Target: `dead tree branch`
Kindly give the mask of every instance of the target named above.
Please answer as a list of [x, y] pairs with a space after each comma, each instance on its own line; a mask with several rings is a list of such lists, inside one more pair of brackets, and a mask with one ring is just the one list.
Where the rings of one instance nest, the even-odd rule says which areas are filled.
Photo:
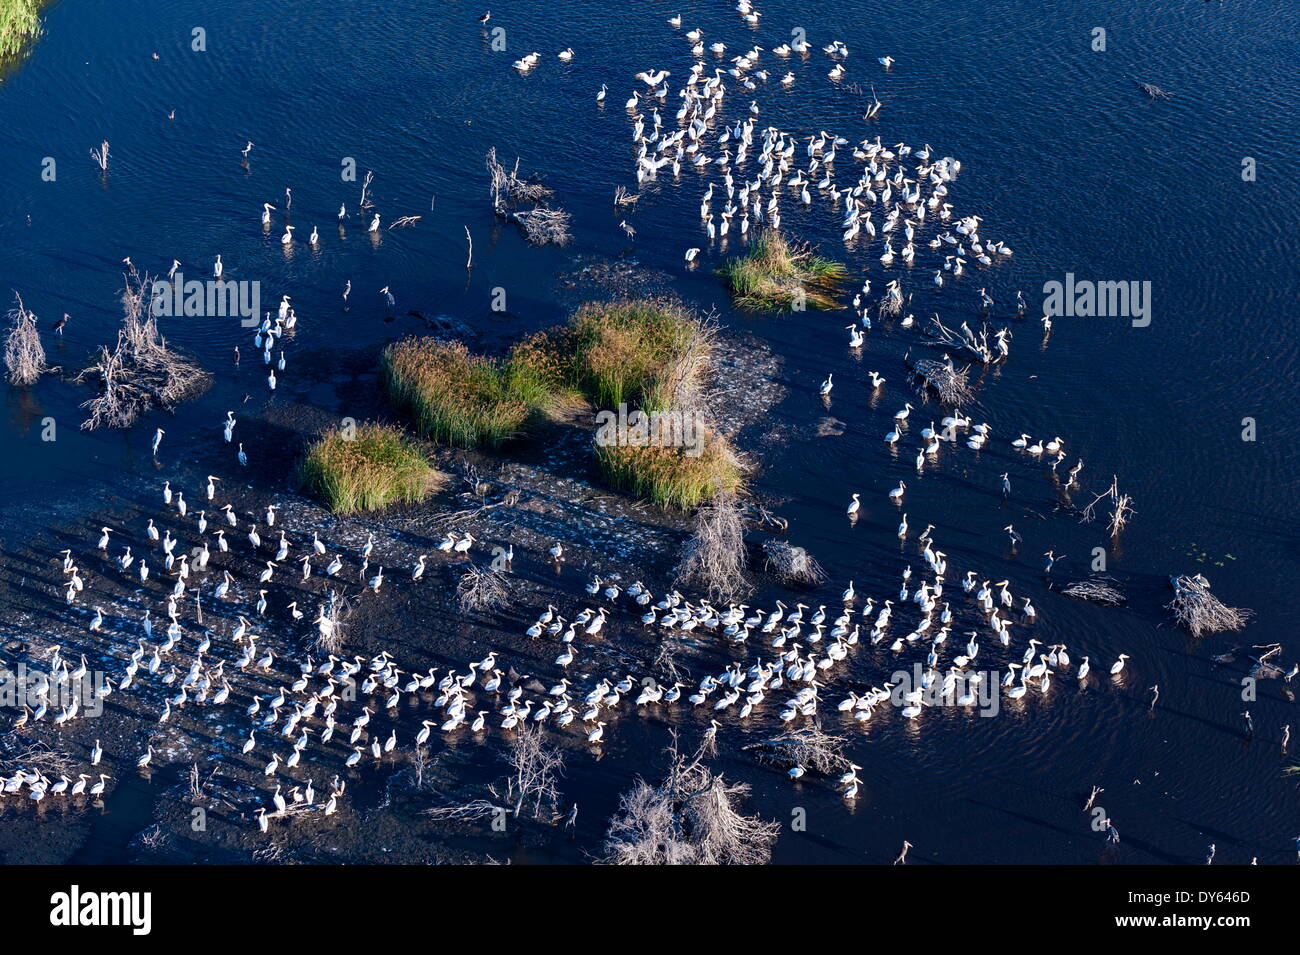
[[45, 353], [37, 327], [37, 316], [25, 306], [20, 295], [15, 292], [16, 306], [9, 313], [12, 324], [5, 342], [4, 358], [9, 381], [14, 385], [27, 386], [35, 383], [42, 374], [50, 370], [47, 366]]
[[75, 381], [97, 383], [101, 390], [99, 395], [81, 405], [91, 412], [81, 429], [92, 430], [101, 427], [129, 428], [141, 415], [156, 407], [170, 410], [182, 401], [200, 394], [211, 385], [211, 375], [170, 348], [160, 333], [151, 311], [153, 280], [147, 276], [140, 278], [133, 270], [128, 275], [122, 298], [124, 318], [114, 350], [101, 347], [97, 361], [78, 375]]

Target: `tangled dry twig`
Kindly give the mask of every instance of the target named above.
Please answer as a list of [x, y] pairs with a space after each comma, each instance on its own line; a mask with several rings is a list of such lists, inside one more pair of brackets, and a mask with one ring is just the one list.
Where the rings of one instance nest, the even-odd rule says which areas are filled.
[[14, 385], [25, 386], [33, 384], [49, 369], [46, 364], [44, 349], [37, 328], [37, 317], [32, 311], [26, 308], [20, 295], [15, 294], [16, 305], [9, 314], [12, 324], [5, 343], [4, 358], [9, 381]]
[[826, 574], [817, 561], [803, 548], [792, 545], [785, 541], [771, 538], [762, 545], [765, 556], [765, 568], [789, 586], [816, 587], [826, 580]]
[[745, 541], [744, 509], [732, 493], [722, 492], [697, 511], [694, 535], [685, 544], [682, 558], [676, 569], [676, 586], [693, 586], [706, 590], [713, 601], [728, 601], [738, 599], [751, 589], [745, 573], [747, 565], [747, 549]]
[[702, 763], [707, 749], [703, 744], [692, 757], [681, 756], [675, 736], [669, 748], [670, 764], [666, 778], [656, 787], [639, 778], [632, 790], [622, 796], [618, 812], [611, 821], [604, 847], [604, 862], [623, 865], [760, 865], [768, 862], [780, 825], [738, 812], [736, 806], [750, 791], [747, 785], [730, 783]]
[[478, 612], [498, 609], [507, 603], [509, 596], [509, 582], [507, 577], [497, 570], [481, 568], [471, 565], [460, 578], [457, 584], [457, 596], [460, 608], [464, 612]]
[[958, 407], [973, 401], [974, 395], [969, 386], [969, 366], [961, 370], [956, 369], [950, 355], [944, 362], [933, 359], [921, 359], [912, 364], [914, 378], [918, 392], [924, 397], [931, 392], [936, 395], [942, 404], [951, 407]]
[[994, 360], [994, 348], [989, 343], [989, 333], [987, 325], [978, 333], [973, 330], [963, 321], [957, 332], [944, 325], [936, 314], [932, 319], [932, 332], [939, 340], [940, 344], [960, 354], [968, 354], [983, 364], [991, 364]]
[[1127, 600], [1111, 578], [1102, 576], [1094, 576], [1089, 578], [1073, 582], [1062, 589], [1061, 593], [1068, 596], [1106, 606], [1117, 606], [1122, 604]]
[[[570, 215], [561, 209], [548, 207], [547, 203], [553, 195], [552, 190], [536, 181], [519, 177], [519, 160], [511, 170], [506, 170], [497, 159], [495, 146], [488, 151], [486, 163], [489, 174], [493, 208], [498, 215], [518, 224], [529, 242], [536, 245], [551, 243], [565, 245], [571, 238], [569, 231]], [[530, 203], [533, 208], [522, 208]]]
[[531, 802], [533, 819], [542, 819], [544, 803], [550, 808], [552, 814], [559, 801], [558, 780], [563, 771], [564, 759], [559, 749], [546, 743], [541, 727], [524, 723], [519, 726], [512, 741], [507, 757], [513, 771], [508, 781], [507, 798], [514, 800], [513, 815], [518, 817], [525, 804]]
[[1173, 612], [1176, 621], [1198, 638], [1211, 633], [1234, 632], [1242, 629], [1253, 612], [1246, 609], [1228, 607], [1211, 593], [1209, 580], [1200, 574], [1179, 576], [1171, 579], [1175, 592], [1175, 598], [1165, 606]]
[[124, 317], [115, 348], [111, 351], [102, 346], [97, 361], [77, 376], [78, 383], [93, 382], [99, 385], [101, 393], [81, 405], [91, 413], [81, 428], [90, 431], [100, 427], [128, 428], [142, 415], [155, 407], [170, 410], [182, 401], [200, 394], [211, 385], [211, 375], [170, 348], [159, 332], [155, 318], [150, 314], [153, 280], [147, 276], [141, 278], [132, 270], [128, 275], [122, 298]]
[[1117, 478], [1113, 476], [1112, 483], [1107, 490], [1095, 496], [1094, 500], [1084, 508], [1081, 514], [1081, 522], [1088, 523], [1095, 519], [1095, 508], [1102, 500], [1110, 500], [1112, 507], [1108, 528], [1112, 538], [1117, 537], [1127, 524], [1130, 518], [1135, 512], [1130, 495], [1119, 492]]
[[847, 742], [844, 738], [824, 733], [817, 725], [785, 732], [776, 737], [743, 747], [743, 751], [751, 752], [759, 762], [785, 769], [797, 766], [822, 775], [844, 772], [850, 768], [850, 761], [843, 754], [843, 749]]

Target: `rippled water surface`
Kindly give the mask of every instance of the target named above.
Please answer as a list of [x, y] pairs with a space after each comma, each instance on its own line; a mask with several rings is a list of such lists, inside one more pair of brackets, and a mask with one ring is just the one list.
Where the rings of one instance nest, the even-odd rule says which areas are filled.
[[[891, 595], [903, 564], [885, 491], [904, 478], [912, 526], [932, 523], [951, 564], [1009, 580], [1043, 610], [1038, 636], [1105, 670], [1121, 650], [1133, 656], [1124, 682], [1078, 689], [1070, 677], [987, 720], [952, 709], [911, 725], [891, 713], [855, 744], [865, 792], [852, 812], [830, 791], [723, 762], [755, 784], [755, 807], [781, 819], [806, 806], [810, 831], [782, 836], [776, 861], [884, 861], [908, 838], [916, 858], [945, 862], [1094, 862], [1103, 850], [1078, 808], [1095, 783], [1135, 862], [1199, 862], [1209, 841], [1230, 861], [1290, 859], [1300, 793], [1282, 775], [1281, 726], [1300, 722], [1274, 680], [1246, 705], [1237, 684], [1246, 665], [1210, 662], [1232, 645], [1291, 641], [1295, 627], [1298, 357], [1294, 158], [1300, 143], [1300, 14], [1285, 2], [1084, 2], [763, 0], [761, 26], [749, 28], [727, 2], [504, 3], [492, 8], [510, 49], [495, 53], [464, 2], [59, 0], [32, 55], [0, 83], [0, 288], [17, 290], [41, 317], [51, 362], [72, 370], [115, 333], [123, 256], [156, 273], [177, 257], [195, 278], [221, 253], [230, 278], [261, 280], [267, 302], [289, 293], [303, 319], [276, 402], [298, 401], [346, 414], [328, 380], [333, 349], [387, 341], [423, 326], [404, 311], [458, 317], [498, 344], [561, 319], [555, 276], [582, 255], [625, 256], [673, 276], [682, 297], [771, 343], [790, 394], [773, 415], [791, 439], [763, 451], [755, 489], [781, 499], [793, 534], [831, 573], [825, 602], [851, 577], [863, 593]], [[938, 310], [950, 325], [977, 318], [982, 284], [1006, 315], [1018, 289], [1032, 305], [1013, 327], [1012, 360], [985, 373], [972, 414], [995, 428], [983, 454], [951, 453], [918, 478], [911, 448], [892, 456], [881, 440], [903, 398], [904, 355], [923, 351], [920, 335], [887, 322], [856, 358], [844, 346], [849, 312], [762, 318], [735, 312], [713, 271], [725, 252], [700, 234], [697, 208], [707, 175], [689, 169], [647, 185], [632, 215], [610, 208], [615, 185], [635, 185], [626, 100], [638, 70], [663, 67], [682, 80], [693, 62], [686, 41], [664, 21], [674, 13], [738, 53], [755, 42], [769, 50], [802, 26], [817, 49], [836, 38], [850, 47], [847, 82], [831, 84], [825, 54], [762, 63], [775, 75], [757, 95], [762, 124], [933, 147], [963, 162], [949, 199], [1016, 250], [1013, 259], [935, 290], [930, 266], [882, 268], [878, 245], [841, 248], [837, 212], [785, 203], [783, 225], [875, 283], [902, 276], [918, 319]], [[78, 432], [85, 389], [51, 375], [31, 390], [3, 387], [0, 530], [13, 537], [40, 525], [53, 506], [104, 499], [151, 469], [147, 440], [158, 423], [182, 462], [222, 452], [217, 424], [234, 401], [254, 423], [266, 402], [260, 362], [233, 321], [177, 318], [163, 331], [219, 374], [212, 393], [126, 432]], [[1102, 532], [1058, 511], [1054, 486], [1007, 442], [1018, 433], [1064, 436], [1097, 492], [1114, 473], [1138, 510], [1110, 566], [1131, 597], [1125, 609], [1101, 610], [1047, 592], [1039, 553], [1067, 553], [1057, 579], [1083, 574]], [[482, 158], [492, 145], [542, 176], [573, 215], [573, 246], [533, 249], [491, 218]], [[1060, 318], [1046, 342], [1035, 318], [1043, 283], [1070, 271], [1082, 278], [1151, 281], [1154, 309], [1147, 329], [1113, 318]], [[1167, 622], [1168, 574], [1204, 571], [1226, 601], [1258, 612], [1245, 635], [1193, 642]], [[662, 735], [625, 718], [604, 762], [573, 768], [568, 785], [592, 791], [589, 825], [609, 812], [627, 776], [664, 745]], [[421, 214], [419, 226], [369, 237], [355, 218], [341, 235], [334, 215], [358, 188], [339, 179], [345, 156], [377, 174], [372, 194], [385, 219]], [[289, 186], [300, 240], [317, 224], [323, 241], [287, 250], [258, 222], [261, 202], [281, 203]], [[107, 137], [112, 167], [101, 177], [86, 151]], [[845, 424], [842, 437], [816, 437], [812, 423], [829, 414]], [[850, 528], [842, 513], [852, 491], [864, 494], [863, 518]], [[509, 61], [537, 49], [542, 65], [522, 78]], [[869, 399], [867, 369], [889, 379], [885, 397]], [[1008, 521], [1027, 539], [1017, 557], [1004, 549]], [[872, 87], [885, 106], [874, 124], [861, 118]], [[828, 412], [816, 391], [828, 371], [838, 383]], [[400, 304], [390, 323], [377, 290], [387, 284]], [[1154, 82], [1174, 96], [1148, 101], [1135, 82]], [[489, 310], [494, 287], [508, 291], [509, 314]], [[63, 311], [74, 316], [62, 341], [47, 330]], [[689, 246], [707, 247], [696, 269], [682, 263]], [[338, 308], [345, 278], [353, 281], [352, 311]], [[57, 421], [58, 441], [40, 441], [44, 418]], [[206, 30], [206, 52], [190, 50], [192, 28]], [[41, 181], [43, 158], [57, 160], [57, 181]], [[465, 227], [474, 237], [474, 268], [466, 273]], [[1107, 50], [1089, 48], [1096, 26], [1107, 29]], [[1008, 471], [1014, 494], [1003, 503], [997, 475]], [[1258, 441], [1242, 441], [1243, 418], [1255, 419]], [[1257, 182], [1239, 175], [1246, 156], [1257, 161]], [[1159, 684], [1162, 704], [1152, 717], [1147, 687]], [[1248, 740], [1240, 713], [1249, 707], [1258, 732]], [[636, 227], [635, 244], [617, 227], [625, 214]], [[788, 91], [774, 82], [788, 68], [798, 80]]]

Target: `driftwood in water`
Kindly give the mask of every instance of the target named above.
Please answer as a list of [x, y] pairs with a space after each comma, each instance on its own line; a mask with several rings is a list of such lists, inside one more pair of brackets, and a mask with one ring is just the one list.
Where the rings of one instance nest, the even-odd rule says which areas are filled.
[[532, 818], [537, 819], [543, 818], [543, 808], [548, 807], [553, 811], [559, 801], [558, 780], [563, 773], [564, 760], [559, 747], [547, 743], [541, 726], [522, 723], [515, 731], [507, 756], [512, 772], [507, 781], [506, 799], [513, 802], [513, 816], [518, 817], [526, 804], [531, 803]]
[[1153, 84], [1137, 81], [1138, 87], [1150, 98], [1154, 100], [1161, 99], [1170, 99], [1172, 94]]
[[826, 575], [820, 565], [804, 548], [791, 545], [785, 541], [777, 539], [770, 539], [761, 546], [766, 556], [765, 567], [784, 583], [791, 586], [816, 587], [825, 581]]
[[913, 376], [918, 391], [923, 397], [929, 393], [935, 394], [941, 403], [950, 407], [957, 407], [973, 402], [974, 395], [969, 386], [969, 367], [960, 370], [956, 369], [951, 357], [947, 357], [946, 361], [939, 361], [935, 359], [922, 359], [912, 363]]
[[687, 541], [682, 558], [676, 569], [676, 586], [692, 586], [705, 590], [713, 601], [731, 601], [742, 598], [751, 588], [745, 574], [747, 563], [747, 549], [745, 541], [744, 509], [732, 494], [721, 493], [697, 511], [694, 535]]
[[942, 345], [960, 354], [967, 354], [983, 364], [991, 364], [994, 360], [994, 350], [990, 343], [987, 325], [978, 333], [974, 331], [963, 321], [959, 330], [954, 331], [943, 324], [936, 313], [932, 319], [932, 332]]
[[114, 350], [102, 346], [97, 360], [77, 376], [78, 383], [92, 382], [100, 387], [102, 393], [81, 405], [91, 413], [81, 427], [86, 431], [102, 427], [128, 428], [142, 415], [157, 406], [170, 411], [176, 405], [205, 391], [211, 384], [211, 375], [194, 363], [171, 349], [159, 332], [155, 318], [150, 314], [153, 280], [147, 276], [141, 278], [131, 269], [122, 296], [124, 318]]
[[90, 156], [103, 173], [107, 171], [109, 159], [109, 143], [105, 139], [99, 148], [92, 148], [90, 151]]
[[16, 306], [9, 314], [12, 324], [5, 341], [4, 356], [8, 379], [13, 385], [26, 386], [35, 383], [44, 372], [51, 370], [46, 366], [45, 354], [37, 328], [37, 316], [26, 308], [20, 296], [16, 295]]
[[692, 757], [679, 754], [675, 735], [669, 751], [671, 761], [666, 778], [655, 787], [640, 778], [632, 790], [622, 796], [618, 811], [611, 821], [603, 849], [606, 863], [629, 865], [766, 865], [781, 826], [740, 812], [737, 807], [750, 791], [746, 784], [730, 783], [702, 763], [710, 745], [707, 739]]
[[1112, 538], [1117, 537], [1127, 524], [1130, 518], [1135, 512], [1130, 496], [1119, 491], [1117, 481], [1117, 477], [1113, 476], [1112, 483], [1108, 489], [1095, 497], [1093, 501], [1082, 510], [1081, 515], [1082, 522], [1089, 523], [1095, 519], [1095, 509], [1098, 503], [1108, 499], [1112, 507], [1111, 515], [1108, 521], [1108, 528]]
[[457, 596], [460, 609], [464, 612], [487, 611], [499, 609], [509, 601], [509, 579], [499, 571], [471, 566], [460, 578], [457, 584]]
[[1126, 599], [1110, 577], [1096, 575], [1086, 579], [1073, 582], [1062, 589], [1061, 593], [1071, 597], [1106, 606], [1117, 606], [1124, 603]]
[[510, 171], [499, 163], [494, 146], [488, 151], [486, 163], [489, 174], [493, 208], [497, 215], [519, 225], [529, 243], [540, 245], [550, 243], [565, 245], [571, 238], [569, 231], [570, 215], [561, 209], [551, 208], [547, 204], [553, 194], [552, 190], [533, 179], [520, 178], [518, 159]]
[[570, 215], [562, 210], [539, 207], [506, 213], [506, 217], [518, 225], [530, 243], [536, 245], [552, 244], [563, 245], [567, 244], [571, 238], [569, 231]]
[[815, 725], [787, 732], [760, 742], [742, 747], [743, 751], [752, 753], [757, 760], [768, 765], [786, 769], [798, 766], [808, 771], [823, 775], [846, 772], [850, 767], [850, 760], [842, 754], [847, 741], [842, 737], [829, 735]]
[[1176, 621], [1191, 632], [1194, 637], [1200, 637], [1211, 633], [1234, 632], [1242, 629], [1252, 614], [1251, 610], [1228, 607], [1211, 593], [1209, 580], [1200, 574], [1179, 576], [1170, 579], [1175, 591], [1175, 598], [1165, 606], [1173, 612]]

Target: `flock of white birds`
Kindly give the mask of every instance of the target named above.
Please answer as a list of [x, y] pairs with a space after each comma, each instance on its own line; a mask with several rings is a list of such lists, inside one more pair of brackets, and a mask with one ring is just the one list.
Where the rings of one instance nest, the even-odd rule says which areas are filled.
[[[382, 601], [392, 589], [425, 587], [428, 560], [466, 560], [480, 540], [450, 533], [430, 554], [378, 553], [373, 535], [359, 550], [325, 541], [310, 527], [285, 528], [273, 504], [253, 515], [220, 498], [217, 478], [211, 475], [189, 502], [169, 481], [162, 489], [163, 509], [138, 527], [104, 527], [86, 553], [63, 552], [61, 589], [70, 614], [91, 635], [75, 650], [46, 645], [28, 664], [72, 684], [96, 669], [106, 671], [98, 695], [134, 694], [155, 718], [138, 751], [109, 755], [113, 767], [149, 769], [180, 712], [223, 738], [234, 724], [238, 740], [225, 756], [266, 780], [260, 801], [244, 809], [262, 830], [299, 812], [337, 812], [354, 766], [390, 761], [453, 733], [484, 739], [529, 722], [597, 747], [624, 717], [689, 709], [704, 712], [712, 735], [729, 721], [798, 725], [836, 720], [846, 728], [880, 718], [889, 703], [907, 720], [921, 720], [936, 685], [946, 706], [974, 706], [989, 671], [1005, 671], [1000, 689], [1009, 700], [1048, 693], [1056, 679], [1094, 680], [1087, 655], [1075, 666], [1067, 647], [1030, 637], [1039, 614], [1028, 599], [970, 569], [951, 569], [929, 526], [914, 537], [904, 513], [896, 533], [908, 555], [897, 593], [863, 596], [851, 581], [837, 600], [761, 610], [742, 603], [722, 606], [675, 591], [655, 596], [643, 583], [593, 576], [587, 590], [594, 603], [568, 615], [552, 604], [526, 629], [527, 638], [554, 643], [546, 689], [510, 676], [502, 654], [492, 650], [443, 670], [409, 671], [390, 653], [344, 656], [290, 651], [294, 641], [262, 636], [303, 620], [323, 638], [337, 637], [339, 596]], [[845, 245], [864, 254], [878, 241], [882, 266], [913, 265], [923, 248], [944, 254], [933, 281], [961, 278], [967, 265], [992, 268], [1012, 250], [982, 235], [979, 215], [955, 216], [947, 193], [962, 164], [930, 149], [817, 132], [802, 136], [761, 124], [759, 97], [776, 76], [761, 66], [766, 57], [811, 56], [807, 41], [750, 47], [710, 70], [705, 58], [726, 55], [726, 44], [687, 30], [694, 65], [674, 95], [665, 69], [643, 71], [628, 102], [639, 182], [694, 166], [709, 178], [700, 203], [701, 229], [711, 241], [780, 226], [782, 203], [818, 206], [841, 219]], [[600, 671], [584, 659], [591, 644], [636, 626], [657, 633], [708, 635], [734, 662], [688, 683], [648, 672]], [[33, 800], [99, 796], [112, 789], [113, 775], [98, 772], [104, 753], [98, 742], [84, 755], [86, 771], [52, 777], [25, 768], [0, 781], [3, 794]], [[918, 471], [947, 444], [979, 452], [993, 429], [956, 412], [920, 431]], [[287, 297], [254, 335], [273, 390], [285, 357], [273, 358], [274, 344], [296, 321]], [[84, 716], [84, 701], [54, 706], [46, 696], [18, 719], [17, 730], [50, 723], [57, 730]], [[865, 664], [893, 669], [922, 661], [923, 685], [905, 688], [859, 679]], [[1064, 441], [1021, 437], [1012, 444], [1031, 460], [1064, 461]], [[861, 348], [870, 322], [869, 279], [855, 299], [850, 347]], [[846, 76], [849, 49], [835, 40], [823, 47], [834, 82]], [[96, 599], [86, 580], [111, 576], [131, 600]], [[850, 801], [860, 788], [856, 767], [833, 782]], [[906, 302], [900, 278], [885, 284], [882, 302]], [[891, 447], [906, 433], [911, 404], [896, 414]], [[541, 56], [532, 53], [513, 64], [522, 73], [534, 69]], [[743, 0], [737, 10], [753, 26], [761, 15]], [[1119, 654], [1108, 674], [1120, 680], [1128, 655]], [[222, 431], [231, 443], [236, 419], [229, 412]], [[546, 557], [558, 563], [566, 554], [558, 541]], [[900, 507], [907, 488], [902, 482], [889, 495]], [[207, 625], [197, 624], [196, 600], [209, 615]], [[537, 656], [514, 671], [537, 673]], [[921, 238], [927, 220], [937, 224], [932, 238]], [[790, 87], [795, 76], [788, 71], [774, 86]], [[329, 778], [328, 792], [317, 794], [315, 780]], [[858, 519], [857, 493], [847, 515]], [[665, 118], [672, 95], [681, 105]]]

